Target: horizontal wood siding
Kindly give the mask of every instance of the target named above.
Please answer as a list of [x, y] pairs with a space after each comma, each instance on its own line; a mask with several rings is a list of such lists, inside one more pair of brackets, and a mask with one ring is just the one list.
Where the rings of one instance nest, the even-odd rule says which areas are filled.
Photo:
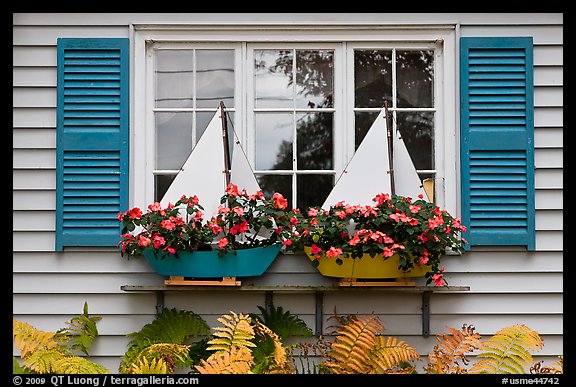
[[[473, 324], [481, 335], [490, 335], [508, 325], [523, 323], [542, 334], [545, 344], [543, 350], [535, 354], [535, 360], [555, 361], [557, 355], [564, 353], [563, 321], [563, 21], [561, 14], [394, 14], [212, 14], [13, 14], [13, 316], [43, 330], [54, 331], [65, 326], [64, 322], [81, 313], [85, 301], [91, 314], [103, 316], [98, 325], [100, 333], [91, 351], [92, 359], [115, 372], [130, 340], [125, 335], [139, 330], [154, 317], [156, 298], [155, 293], [127, 293], [119, 288], [123, 285], [161, 284], [162, 280], [144, 260], [122, 258], [114, 248], [79, 248], [54, 253], [55, 208], [56, 68], [56, 38], [61, 37], [129, 37], [129, 23], [144, 23], [257, 24], [265, 20], [269, 24], [320, 24], [333, 25], [338, 23], [427, 24], [459, 23], [461, 36], [532, 36], [534, 41], [535, 161], [536, 251], [528, 252], [512, 248], [477, 249], [460, 256], [447, 256], [444, 260], [449, 284], [470, 286], [470, 292], [431, 295], [430, 338], [421, 337], [421, 296], [417, 294], [398, 294], [364, 291], [326, 292], [323, 298], [323, 333], [330, 334], [334, 315], [376, 313], [382, 320], [386, 334], [397, 337], [416, 347], [421, 354], [430, 353], [436, 342], [433, 335], [447, 332], [446, 327], [459, 327], [463, 324]], [[166, 292], [165, 307], [176, 307], [200, 313], [211, 326], [218, 326], [217, 317], [230, 311], [255, 312], [266, 302], [264, 292]], [[333, 281], [319, 275], [303, 255], [285, 255], [276, 260], [264, 276], [248, 280], [258, 284], [329, 285]], [[301, 317], [311, 329], [315, 329], [315, 293], [275, 293], [273, 303]]]

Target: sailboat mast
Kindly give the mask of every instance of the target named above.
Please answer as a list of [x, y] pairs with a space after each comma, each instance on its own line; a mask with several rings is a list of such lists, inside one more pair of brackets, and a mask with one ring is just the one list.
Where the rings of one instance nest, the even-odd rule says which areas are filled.
[[228, 136], [228, 129], [226, 116], [225, 111], [225, 107], [223, 101], [220, 101], [220, 110], [222, 126], [222, 135], [224, 151], [224, 166], [225, 170], [224, 170], [226, 182], [226, 187], [230, 183], [231, 177], [231, 161], [229, 145]]
[[386, 122], [388, 148], [389, 170], [390, 185], [391, 195], [395, 195], [395, 181], [394, 174], [393, 151], [393, 144], [392, 129], [390, 123], [389, 116], [388, 103], [385, 99], [384, 104], [385, 113], [384, 118]]

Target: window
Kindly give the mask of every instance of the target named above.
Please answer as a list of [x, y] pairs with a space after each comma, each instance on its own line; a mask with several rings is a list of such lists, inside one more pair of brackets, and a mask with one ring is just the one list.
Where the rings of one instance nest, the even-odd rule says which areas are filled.
[[[281, 192], [293, 207], [305, 208], [322, 203], [386, 101], [392, 115], [394, 128], [400, 131], [421, 178], [433, 177], [436, 183], [435, 201], [447, 208], [455, 205], [455, 171], [445, 165], [454, 165], [455, 155], [444, 152], [446, 146], [455, 150], [456, 141], [447, 139], [454, 134], [454, 108], [446, 109], [445, 101], [453, 97], [455, 91], [446, 88], [446, 75], [450, 69], [444, 68], [445, 40], [437, 40], [437, 34], [420, 33], [416, 39], [389, 38], [385, 29], [372, 34], [370, 41], [350, 39], [358, 34], [339, 32], [333, 35], [319, 34], [322, 38], [301, 37], [302, 32], [291, 31], [294, 40], [284, 37], [273, 43], [260, 32], [246, 33], [236, 42], [232, 32], [223, 44], [218, 34], [211, 41], [209, 32], [198, 43], [191, 39], [158, 36], [147, 44], [138, 40], [135, 46], [143, 48], [141, 58], [136, 57], [136, 74], [145, 82], [143, 97], [136, 91], [135, 120], [140, 121], [138, 111], [142, 111], [144, 130], [136, 133], [135, 156], [149, 166], [144, 169], [135, 162], [133, 167], [140, 170], [133, 183], [146, 188], [141, 196], [141, 203], [160, 199], [199, 138], [208, 121], [223, 100], [232, 120], [231, 125], [239, 136], [265, 195]], [[443, 31], [444, 36], [452, 36], [449, 31]], [[143, 144], [144, 152], [137, 146]]]

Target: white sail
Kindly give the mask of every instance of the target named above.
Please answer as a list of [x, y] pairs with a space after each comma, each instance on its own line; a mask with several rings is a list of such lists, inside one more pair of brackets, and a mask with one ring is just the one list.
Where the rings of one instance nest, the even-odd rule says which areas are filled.
[[[225, 153], [222, 132], [222, 109], [218, 109], [199, 140], [166, 192], [160, 202], [162, 206], [178, 201], [182, 195], [196, 195], [204, 209], [204, 219], [207, 220], [216, 215], [221, 197], [225, 194], [226, 182]], [[233, 136], [233, 145], [231, 161], [231, 177], [230, 181], [238, 186], [239, 190], [245, 189], [250, 195], [261, 189], [259, 185], [234, 130], [230, 130]]]
[[[335, 185], [321, 208], [327, 209], [331, 206], [341, 201], [354, 205], [374, 205], [373, 198], [380, 193], [391, 193], [389, 155], [388, 147], [387, 124], [385, 117], [385, 109], [382, 109], [353, 156], [338, 179]], [[395, 190], [396, 194], [416, 198], [420, 194], [427, 196], [403, 140], [402, 140], [398, 132], [393, 134], [393, 159]]]

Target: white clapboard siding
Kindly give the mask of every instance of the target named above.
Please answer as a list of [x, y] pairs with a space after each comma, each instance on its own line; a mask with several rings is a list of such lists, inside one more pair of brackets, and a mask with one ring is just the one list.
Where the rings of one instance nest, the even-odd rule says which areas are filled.
[[44, 108], [13, 108], [13, 124], [14, 128], [36, 128], [34, 127], [43, 128], [56, 128], [56, 109], [43, 107]]
[[563, 106], [563, 87], [536, 87], [534, 94], [534, 105], [536, 108], [541, 107], [559, 107]]
[[20, 88], [14, 88], [13, 93], [13, 107], [24, 108], [45, 107], [56, 108], [56, 88], [36, 87], [22, 87]]
[[49, 190], [43, 191], [39, 190], [37, 191], [14, 191], [13, 198], [13, 211], [24, 210], [30, 211], [45, 210], [55, 210], [55, 190]]
[[552, 231], [543, 230], [536, 232], [536, 250], [539, 251], [541, 250], [546, 251], [562, 251], [563, 249], [564, 236], [562, 232], [556, 231]]
[[[402, 294], [378, 291], [333, 291], [324, 293], [322, 322], [324, 334], [333, 333], [334, 315], [376, 313], [386, 327], [384, 334], [396, 337], [417, 348], [422, 357], [431, 352], [436, 342], [433, 334], [446, 333], [446, 326], [458, 328], [462, 323], [473, 324], [482, 335], [490, 335], [509, 325], [522, 323], [539, 332], [545, 341], [544, 349], [533, 356], [535, 360], [555, 361], [557, 354], [564, 354], [563, 325], [563, 185], [563, 15], [531, 13], [491, 14], [480, 13], [430, 14], [418, 13], [280, 14], [219, 14], [169, 13], [59, 14], [13, 14], [13, 315], [49, 332], [64, 327], [67, 320], [81, 313], [84, 303], [88, 303], [90, 315], [103, 316], [98, 323], [99, 333], [90, 358], [115, 373], [129, 342], [128, 333], [137, 331], [153, 320], [158, 299], [154, 292], [123, 292], [121, 285], [160, 285], [163, 281], [143, 259], [125, 259], [113, 248], [68, 249], [64, 252], [54, 252], [56, 119], [57, 37], [129, 37], [131, 24], [160, 22], [207, 26], [270, 23], [298, 29], [298, 25], [371, 24], [458, 24], [460, 36], [532, 36], [534, 41], [534, 80], [536, 251], [529, 252], [517, 247], [478, 248], [459, 256], [445, 256], [446, 276], [450, 285], [470, 286], [470, 292], [432, 293], [430, 300], [430, 337], [422, 338], [422, 295], [417, 293]], [[198, 312], [212, 327], [220, 325], [217, 318], [231, 311], [257, 314], [266, 301], [265, 292], [219, 291], [208, 290], [200, 292], [164, 292], [164, 305]], [[305, 255], [288, 254], [279, 256], [263, 276], [242, 281], [259, 285], [332, 285], [333, 279], [320, 276]], [[272, 298], [274, 304], [299, 316], [313, 331], [316, 327], [316, 293], [274, 292]], [[269, 39], [290, 40], [289, 33], [274, 31]], [[370, 31], [357, 35], [370, 41]], [[314, 337], [302, 341], [314, 342]]]
[[563, 128], [548, 128], [540, 127], [535, 129], [534, 134], [534, 138], [535, 144], [538, 144], [538, 149], [547, 148], [563, 148]]
[[537, 230], [563, 230], [563, 210], [548, 210], [546, 211], [540, 211], [536, 213], [535, 226]]
[[53, 26], [49, 27], [31, 26], [13, 26], [13, 45], [18, 46], [55, 46], [58, 38], [92, 38], [96, 37], [103, 38], [129, 38], [129, 29], [125, 26], [108, 26], [105, 28], [98, 26], [89, 26], [81, 25], [79, 26]]
[[13, 149], [56, 149], [56, 132], [55, 128], [18, 128], [13, 130]]
[[54, 149], [13, 149], [13, 169], [33, 169], [37, 170], [46, 169], [55, 170], [56, 166], [56, 153]]
[[45, 87], [54, 88], [54, 93], [57, 83], [57, 71], [55, 66], [51, 67], [15, 67], [13, 70], [13, 87]]
[[123, 256], [117, 251], [104, 252], [90, 251], [73, 251], [66, 254], [50, 253], [40, 255], [32, 252], [23, 252], [14, 254], [13, 265], [13, 273], [91, 273], [95, 272], [102, 273], [156, 273], [144, 258]]
[[545, 190], [537, 190], [535, 197], [535, 204], [536, 210], [547, 209], [563, 209], [563, 194], [562, 190], [556, 189], [549, 189]]
[[543, 86], [563, 86], [563, 67], [544, 67], [540, 66], [535, 68], [534, 69], [534, 83], [536, 87]]
[[56, 180], [55, 175], [55, 171], [47, 169], [41, 170], [32, 170], [27, 169], [23, 170], [13, 170], [13, 191], [28, 190], [55, 190]]
[[539, 148], [534, 150], [534, 161], [537, 168], [563, 168], [563, 149], [555, 149]]

